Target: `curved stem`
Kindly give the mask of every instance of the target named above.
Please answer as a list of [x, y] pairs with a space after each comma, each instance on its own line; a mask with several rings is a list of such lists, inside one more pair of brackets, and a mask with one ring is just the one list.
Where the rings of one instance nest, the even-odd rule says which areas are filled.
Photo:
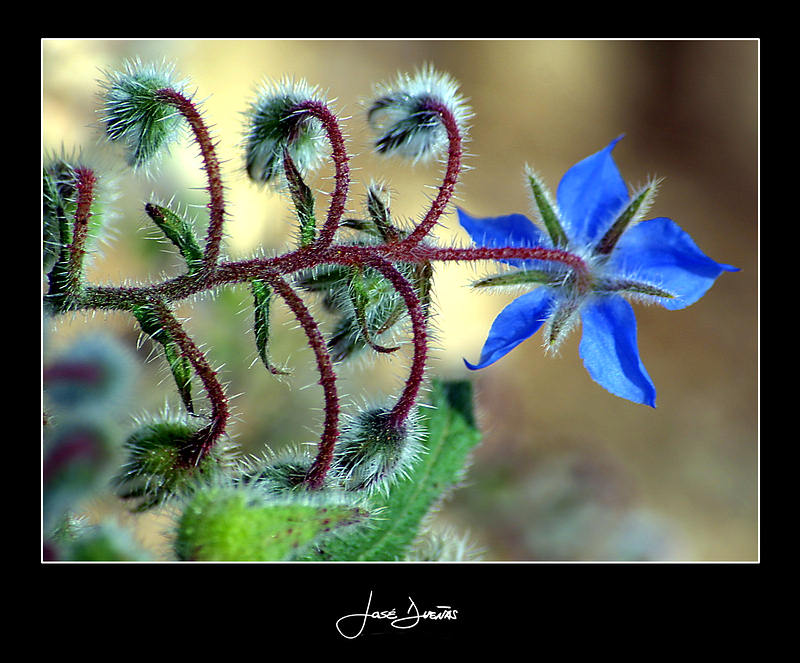
[[439, 192], [422, 222], [401, 243], [407, 245], [414, 245], [420, 242], [430, 231], [440, 218], [452, 196], [460, 171], [463, 152], [461, 134], [455, 117], [448, 107], [440, 102], [431, 100], [425, 109], [436, 112], [439, 116], [447, 132], [449, 143], [447, 166], [443, 182], [439, 188]]
[[427, 357], [427, 342], [426, 317], [419, 299], [413, 288], [406, 278], [388, 261], [379, 257], [368, 258], [367, 264], [379, 271], [389, 281], [403, 298], [408, 309], [412, 324], [414, 350], [411, 369], [402, 393], [392, 410], [390, 422], [393, 427], [398, 428], [404, 423], [415, 403], [424, 378], [425, 365]]
[[316, 242], [316, 247], [327, 248], [332, 242], [344, 212], [350, 181], [348, 159], [343, 137], [337, 119], [330, 109], [323, 103], [319, 101], [309, 100], [298, 105], [295, 110], [307, 112], [321, 122], [328, 136], [332, 150], [331, 157], [335, 167], [335, 187], [325, 223]]
[[216, 373], [211, 367], [204, 355], [188, 335], [163, 301], [159, 299], [152, 299], [151, 304], [157, 312], [163, 326], [178, 345], [183, 355], [189, 360], [202, 382], [212, 407], [211, 418], [211, 424], [198, 432], [194, 441], [196, 445], [185, 449], [187, 463], [198, 464], [207, 454], [219, 438], [224, 434], [230, 414], [226, 395], [222, 386], [216, 377]]
[[313, 489], [323, 488], [324, 480], [333, 459], [334, 446], [339, 435], [338, 424], [340, 408], [336, 385], [336, 377], [326, 343], [316, 322], [303, 301], [283, 279], [273, 273], [264, 277], [284, 300], [304, 330], [315, 356], [320, 376], [319, 384], [323, 387], [325, 402], [325, 421], [318, 452], [306, 479], [307, 484]]
[[210, 213], [208, 232], [204, 256], [204, 265], [207, 270], [211, 270], [215, 267], [219, 257], [223, 229], [225, 210], [220, 165], [211, 136], [198, 110], [191, 100], [173, 89], [165, 88], [156, 93], [159, 98], [175, 107], [188, 122], [192, 130], [201, 153], [207, 178], [210, 198], [208, 205]]

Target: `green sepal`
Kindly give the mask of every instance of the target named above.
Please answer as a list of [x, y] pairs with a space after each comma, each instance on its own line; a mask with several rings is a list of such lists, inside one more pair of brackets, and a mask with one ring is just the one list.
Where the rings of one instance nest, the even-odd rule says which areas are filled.
[[254, 331], [258, 355], [267, 370], [274, 375], [285, 375], [289, 373], [274, 366], [269, 358], [268, 347], [270, 335], [270, 310], [273, 291], [271, 287], [261, 280], [255, 279], [251, 283], [251, 290], [254, 300]]
[[600, 292], [615, 292], [626, 293], [636, 295], [645, 295], [653, 297], [661, 297], [673, 300], [676, 296], [672, 293], [647, 283], [626, 279], [604, 279], [595, 286], [594, 290]]
[[191, 381], [193, 376], [193, 368], [190, 361], [182, 353], [178, 345], [164, 327], [157, 313], [150, 306], [142, 305], [134, 305], [130, 310], [139, 323], [141, 330], [155, 341], [162, 345], [165, 356], [173, 376], [179, 394], [188, 412], [194, 413], [194, 407], [191, 393], [192, 389]]
[[652, 204], [659, 182], [654, 181], [644, 187], [634, 195], [628, 204], [617, 217], [614, 222], [595, 248], [595, 253], [602, 255], [609, 255], [622, 235], [628, 227], [642, 218]]
[[387, 242], [396, 241], [400, 238], [400, 232], [393, 226], [389, 209], [383, 197], [381, 188], [377, 186], [370, 186], [368, 190], [367, 203], [367, 210], [374, 224], [383, 240]]
[[71, 239], [71, 228], [65, 208], [68, 202], [62, 197], [59, 185], [53, 174], [44, 167], [43, 175], [43, 265], [45, 273], [49, 273], [57, 261], [67, 261], [69, 253], [67, 249]]
[[502, 273], [481, 279], [472, 283], [472, 287], [476, 288], [498, 286], [512, 286], [532, 283], [537, 284], [556, 285], [563, 281], [564, 276], [542, 270], [529, 269], [525, 270], [518, 270], [511, 272]]
[[363, 270], [359, 268], [353, 268], [349, 289], [351, 301], [355, 314], [355, 320], [359, 330], [362, 340], [374, 350], [381, 353], [390, 353], [399, 349], [399, 346], [391, 347], [387, 347], [377, 344], [372, 337], [373, 335], [369, 327], [367, 315], [367, 309], [370, 304], [370, 297], [363, 276]]
[[138, 500], [132, 510], [136, 512], [144, 512], [173, 498], [190, 494], [204, 481], [208, 481], [227, 472], [232, 463], [233, 448], [230, 444], [219, 442], [198, 462], [187, 453], [196, 443], [198, 436], [205, 434], [207, 428], [204, 421], [197, 418], [157, 420], [141, 425], [128, 436], [123, 446], [128, 456], [112, 481], [116, 492], [122, 499]]
[[538, 209], [540, 218], [546, 229], [555, 247], [565, 247], [568, 243], [568, 238], [561, 224], [558, 214], [556, 210], [556, 206], [549, 191], [544, 182], [535, 171], [528, 168], [526, 173], [530, 184], [534, 200]]
[[388, 491], [376, 493], [369, 498], [370, 511], [380, 509], [379, 516], [370, 520], [370, 527], [355, 528], [304, 556], [304, 560], [391, 561], [404, 558], [418, 534], [424, 518], [444, 497], [462, 481], [470, 454], [481, 440], [481, 433], [476, 427], [472, 403], [472, 387], [469, 381], [448, 381], [433, 380], [430, 408], [420, 408], [420, 420], [423, 430], [422, 442], [426, 448], [415, 465], [407, 470], [407, 477], [392, 484]]
[[283, 158], [284, 169], [288, 186], [296, 211], [300, 227], [300, 247], [310, 246], [316, 237], [315, 201], [311, 190], [303, 180], [301, 174], [290, 155], [289, 149], [284, 147]]
[[177, 248], [185, 260], [190, 274], [198, 271], [203, 261], [203, 252], [195, 236], [194, 231], [190, 222], [169, 208], [149, 202], [144, 208], [150, 218], [164, 234]]
[[289, 560], [302, 553], [313, 543], [367, 518], [367, 511], [334, 495], [324, 493], [312, 496], [305, 494], [292, 494], [279, 497], [269, 496], [255, 484], [239, 484], [235, 486], [219, 483], [198, 489], [187, 501], [178, 521], [175, 548], [178, 559], [197, 561], [276, 561]]

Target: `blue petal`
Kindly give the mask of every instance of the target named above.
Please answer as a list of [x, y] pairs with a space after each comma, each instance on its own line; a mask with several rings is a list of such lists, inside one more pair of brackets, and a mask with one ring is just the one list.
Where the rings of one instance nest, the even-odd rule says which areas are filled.
[[[460, 224], [468, 233], [476, 245], [480, 247], [517, 247], [550, 246], [545, 236], [535, 224], [522, 214], [513, 214], [496, 217], [482, 218], [472, 217], [458, 207], [457, 211]], [[513, 260], [500, 260], [502, 262], [519, 267], [533, 268], [535, 261]]]
[[702, 297], [723, 271], [740, 271], [736, 267], [715, 262], [703, 253], [688, 234], [670, 219], [660, 217], [638, 223], [623, 234], [610, 258], [612, 268], [635, 279], [651, 283], [676, 295], [675, 299], [658, 299], [659, 303], [671, 310], [682, 309], [692, 304]]
[[613, 296], [598, 299], [584, 307], [581, 315], [583, 330], [579, 351], [585, 367], [593, 379], [611, 393], [631, 401], [655, 407], [655, 388], [639, 356], [637, 344], [636, 319], [632, 307], [623, 297]]
[[553, 295], [547, 287], [540, 287], [517, 298], [502, 310], [493, 323], [486, 341], [481, 352], [480, 361], [476, 365], [464, 360], [467, 367], [472, 370], [477, 370], [485, 367], [497, 361], [518, 345], [536, 333], [547, 318], [552, 307]]
[[565, 232], [574, 243], [583, 245], [595, 243], [608, 228], [620, 210], [629, 200], [628, 190], [611, 155], [611, 151], [622, 136], [612, 141], [607, 147], [581, 161], [567, 171], [560, 182], [557, 192], [557, 199], [562, 219], [566, 225]]

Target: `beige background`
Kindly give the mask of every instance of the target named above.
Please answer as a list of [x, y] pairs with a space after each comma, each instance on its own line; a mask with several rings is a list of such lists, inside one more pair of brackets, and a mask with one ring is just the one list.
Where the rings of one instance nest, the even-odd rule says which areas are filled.
[[[758, 268], [758, 43], [754, 41], [114, 41], [43, 41], [43, 141], [45, 150], [82, 149], [87, 159], [120, 173], [115, 238], [94, 261], [89, 277], [96, 282], [148, 281], [179, 272], [176, 258], [150, 239], [142, 204], [152, 195], [198, 205], [198, 231], [205, 230], [203, 179], [192, 144], [176, 147], [155, 178], [124, 173], [119, 152], [97, 144], [97, 78], [128, 57], [173, 62], [197, 93], [219, 144], [231, 217], [225, 249], [229, 259], [288, 248], [293, 226], [286, 199], [251, 186], [241, 172], [242, 114], [262, 78], [302, 77], [326, 90], [343, 122], [354, 169], [349, 210], [359, 214], [366, 182], [383, 177], [391, 183], [395, 217], [417, 220], [441, 175], [437, 165], [413, 167], [371, 155], [362, 104], [376, 83], [428, 63], [455, 76], [474, 111], [466, 171], [457, 190], [459, 204], [477, 216], [530, 211], [522, 173], [525, 162], [535, 167], [554, 190], [564, 171], [623, 132], [626, 136], [613, 153], [624, 178], [634, 187], [654, 175], [666, 178], [651, 215], [673, 217], [711, 258], [739, 266], [742, 272], [724, 275], [703, 299], [683, 312], [637, 306], [640, 353], [659, 393], [655, 410], [613, 397], [590, 380], [578, 356], [579, 329], [555, 358], [544, 356], [537, 336], [491, 367], [469, 374], [461, 357], [476, 360], [492, 320], [512, 296], [475, 294], [465, 286], [487, 269], [452, 266], [436, 270], [438, 344], [430, 368], [433, 375], [474, 380], [485, 441], [475, 457], [467, 484], [439, 511], [438, 522], [467, 532], [490, 560], [601, 559], [754, 560], [758, 557], [757, 299]], [[278, 383], [255, 364], [246, 289], [239, 288], [181, 307], [195, 340], [205, 345], [236, 397], [236, 438], [249, 453], [315, 439], [321, 398], [309, 351], [287, 313], [278, 307], [274, 355], [296, 369], [293, 377]], [[364, 379], [372, 399], [393, 393], [403, 382], [408, 354], [341, 370], [341, 390], [358, 403]], [[55, 349], [92, 327], [114, 332], [134, 349], [137, 333], [128, 317], [112, 314], [62, 320], [48, 342]], [[137, 414], [176, 402], [160, 361], [146, 363], [143, 349], [139, 392], [130, 407]], [[140, 518], [138, 536], [164, 554], [169, 515]], [[442, 243], [467, 243], [451, 209], [435, 236]], [[312, 183], [323, 192], [332, 190], [328, 170]], [[97, 514], [111, 508], [103, 501], [89, 505]]]

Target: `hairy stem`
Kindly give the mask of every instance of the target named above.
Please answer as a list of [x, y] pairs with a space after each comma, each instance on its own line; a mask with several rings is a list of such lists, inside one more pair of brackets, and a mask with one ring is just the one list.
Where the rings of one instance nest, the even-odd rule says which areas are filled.
[[427, 357], [427, 343], [426, 318], [423, 308], [417, 295], [410, 283], [393, 265], [383, 258], [376, 257], [369, 259], [368, 264], [380, 272], [389, 281], [403, 298], [408, 309], [412, 324], [414, 351], [410, 373], [402, 393], [391, 413], [390, 422], [394, 428], [399, 428], [408, 416], [415, 403], [424, 378], [425, 365]]
[[437, 101], [431, 100], [425, 108], [438, 114], [447, 132], [449, 143], [447, 167], [442, 184], [439, 188], [439, 192], [424, 219], [402, 243], [408, 245], [414, 245], [420, 242], [430, 231], [442, 215], [452, 195], [459, 176], [463, 151], [461, 134], [454, 116], [447, 106]]
[[337, 391], [335, 374], [332, 361], [325, 341], [316, 322], [303, 301], [283, 279], [273, 274], [264, 277], [284, 300], [304, 330], [315, 356], [325, 400], [325, 420], [318, 452], [306, 478], [306, 483], [313, 489], [321, 489], [333, 458], [334, 446], [339, 434], [338, 426], [340, 407]]
[[460, 248], [435, 247], [422, 244], [411, 247], [399, 242], [380, 246], [333, 245], [324, 250], [310, 247], [270, 258], [256, 258], [220, 264], [213, 274], [182, 275], [155, 285], [136, 287], [119, 287], [93, 286], [85, 288], [84, 294], [76, 304], [77, 308], [90, 308], [114, 310], [125, 310], [136, 304], [145, 303], [149, 297], [156, 296], [171, 301], [178, 301], [210, 289], [228, 284], [242, 283], [272, 275], [285, 275], [326, 263], [356, 266], [366, 264], [370, 257], [380, 257], [392, 262], [422, 263], [427, 262], [468, 262], [482, 260], [541, 260], [560, 263], [574, 270], [576, 274], [585, 277], [589, 272], [587, 265], [580, 257], [565, 250], [536, 247], [486, 247]]
[[150, 303], [156, 311], [163, 326], [178, 345], [183, 356], [187, 358], [200, 378], [212, 407], [211, 423], [197, 433], [192, 445], [185, 450], [185, 459], [188, 464], [198, 464], [208, 453], [216, 442], [224, 433], [230, 415], [227, 398], [215, 372], [211, 367], [204, 355], [188, 335], [163, 301], [154, 298]]
[[328, 136], [332, 150], [331, 157], [335, 167], [335, 186], [326, 220], [317, 240], [316, 245], [322, 248], [329, 246], [332, 242], [344, 212], [347, 198], [350, 180], [348, 158], [342, 133], [335, 115], [323, 102], [310, 100], [301, 103], [295, 110], [304, 111], [316, 118], [321, 122]]
[[201, 153], [207, 178], [210, 198], [208, 206], [210, 213], [206, 245], [204, 255], [204, 265], [207, 270], [213, 270], [219, 258], [223, 229], [225, 210], [220, 165], [212, 139], [199, 111], [190, 99], [169, 87], [156, 92], [159, 98], [175, 107], [188, 122], [192, 130]]
[[76, 295], [80, 290], [83, 274], [83, 262], [86, 251], [85, 246], [88, 230], [88, 223], [91, 215], [90, 211], [94, 198], [94, 191], [96, 184], [96, 177], [93, 171], [87, 168], [77, 168], [75, 172], [77, 196], [77, 205], [73, 227], [73, 238], [69, 248], [70, 256], [68, 271], [69, 284], [68, 291]]

